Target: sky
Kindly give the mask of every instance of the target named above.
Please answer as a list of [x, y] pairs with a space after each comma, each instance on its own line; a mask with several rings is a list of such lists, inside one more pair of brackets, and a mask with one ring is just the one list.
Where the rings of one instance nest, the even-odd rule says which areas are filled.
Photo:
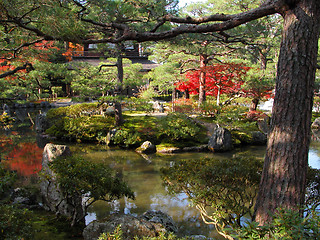
[[203, 2], [207, 0], [179, 0], [179, 6], [182, 7], [186, 5], [187, 4], [198, 2]]

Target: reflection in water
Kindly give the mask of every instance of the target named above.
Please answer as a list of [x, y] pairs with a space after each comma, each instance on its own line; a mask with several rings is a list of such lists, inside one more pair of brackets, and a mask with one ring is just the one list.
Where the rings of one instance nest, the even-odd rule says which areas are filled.
[[309, 154], [309, 165], [313, 168], [320, 169], [320, 142], [312, 142], [310, 147]]
[[41, 170], [42, 166], [41, 164], [42, 162], [42, 155], [43, 149], [42, 149], [38, 147], [36, 142], [22, 142], [24, 143], [20, 143], [13, 148], [9, 153], [2, 157], [6, 160], [5, 164], [8, 168], [12, 170], [16, 170], [19, 175], [24, 176], [29, 176], [37, 173]]
[[[149, 155], [147, 159], [132, 151], [127, 151], [116, 149], [112, 149], [102, 146], [84, 144], [69, 146], [74, 153], [81, 153], [89, 160], [97, 162], [103, 162], [119, 172], [135, 192], [136, 196], [136, 200], [121, 199], [121, 200], [108, 205], [104, 202], [98, 202], [89, 209], [89, 213], [86, 219], [87, 223], [97, 219], [101, 219], [107, 216], [112, 212], [130, 213], [135, 215], [139, 215], [150, 209], [163, 211], [173, 217], [174, 221], [178, 224], [185, 234], [201, 234], [210, 236], [214, 238], [217, 236], [212, 227], [205, 225], [200, 218], [197, 210], [191, 206], [185, 194], [168, 195], [160, 177], [160, 168], [167, 166], [172, 166], [177, 159], [199, 159], [205, 157], [211, 157], [219, 159], [224, 159], [231, 158], [235, 152], [222, 154], [202, 153], [185, 153], [169, 155]], [[36, 135], [33, 133], [21, 133], [20, 131], [21, 136], [17, 137], [17, 132], [13, 132], [14, 134], [9, 135], [5, 133], [0, 134], [1, 154], [1, 160], [7, 163], [10, 168], [15, 170], [22, 175], [27, 175], [32, 174], [41, 168], [42, 149], [44, 145], [39, 141], [36, 145]], [[320, 143], [312, 143], [309, 155], [310, 166], [320, 168]], [[250, 151], [249, 155], [262, 158], [265, 152], [265, 147], [249, 147], [244, 150]]]
[[[179, 158], [192, 159], [202, 157], [208, 153], [187, 153], [176, 155], [151, 155], [146, 159], [140, 155], [132, 151], [127, 151], [111, 149], [100, 147], [93, 149], [86, 149], [82, 144], [81, 149], [86, 158], [96, 162], [102, 162], [110, 166], [117, 171], [122, 173], [123, 177], [134, 191], [136, 198], [135, 200], [127, 199], [122, 199], [109, 204], [102, 202], [95, 203], [89, 210], [89, 214], [86, 218], [86, 224], [96, 219], [100, 220], [112, 213], [116, 212], [128, 214], [139, 215], [150, 209], [153, 210], [160, 210], [173, 217], [174, 221], [178, 224], [183, 234], [199, 234], [210, 235], [215, 237], [215, 233], [212, 226], [205, 225], [200, 218], [198, 211], [194, 207], [190, 206], [190, 203], [185, 194], [169, 195], [162, 183], [159, 171], [161, 167], [173, 165], [171, 163]], [[71, 146], [72, 152], [79, 152], [78, 146]]]

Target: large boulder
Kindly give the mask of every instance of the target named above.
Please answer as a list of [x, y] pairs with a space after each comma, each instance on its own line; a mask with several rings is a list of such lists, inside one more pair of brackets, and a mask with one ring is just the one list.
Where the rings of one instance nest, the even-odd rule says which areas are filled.
[[259, 131], [254, 131], [250, 134], [252, 134], [252, 140], [254, 145], [265, 145], [267, 142], [267, 135]]
[[209, 140], [208, 145], [208, 149], [212, 151], [213, 152], [223, 152], [228, 151], [233, 149], [232, 136], [231, 132], [228, 130], [224, 128], [219, 127], [215, 129], [212, 135]]
[[177, 228], [174, 223], [171, 217], [165, 214], [160, 211], [148, 211], [141, 216], [135, 217], [131, 215], [119, 214], [113, 214], [101, 221], [93, 221], [84, 229], [83, 234], [84, 240], [96, 240], [103, 233], [112, 233], [120, 224], [123, 234], [123, 238], [128, 240], [134, 239], [135, 236], [144, 237], [154, 237], [158, 236], [162, 232], [177, 232]]
[[140, 153], [149, 154], [156, 153], [157, 149], [156, 151], [156, 146], [149, 141], [145, 141], [140, 147], [135, 150]]
[[58, 215], [61, 215], [72, 218], [72, 224], [79, 223], [84, 224], [84, 210], [82, 204], [82, 196], [64, 196], [62, 191], [58, 185], [56, 178], [56, 174], [49, 168], [49, 163], [53, 161], [58, 157], [63, 156], [71, 156], [71, 152], [68, 146], [64, 145], [57, 145], [49, 143], [45, 146], [43, 153], [42, 166], [41, 174], [42, 176], [40, 184], [40, 190], [42, 198], [43, 206], [46, 210], [51, 211]]

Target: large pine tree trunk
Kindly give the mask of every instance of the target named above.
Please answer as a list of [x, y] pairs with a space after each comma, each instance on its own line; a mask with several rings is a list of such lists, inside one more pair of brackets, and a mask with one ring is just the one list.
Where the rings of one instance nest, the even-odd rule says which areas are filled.
[[283, 37], [281, 45], [278, 66], [276, 89], [270, 130], [267, 149], [260, 187], [255, 208], [256, 220], [261, 224], [269, 222], [271, 218], [271, 214], [275, 213], [278, 207], [290, 208], [298, 210], [299, 206], [304, 203], [304, 199], [306, 184], [306, 177], [308, 162], [308, 151], [310, 139], [310, 129], [313, 98], [313, 88], [315, 76], [318, 47], [320, 13], [319, 0], [301, 0], [292, 2], [299, 2], [295, 6], [292, 4], [290, 9], [283, 13], [284, 20]]

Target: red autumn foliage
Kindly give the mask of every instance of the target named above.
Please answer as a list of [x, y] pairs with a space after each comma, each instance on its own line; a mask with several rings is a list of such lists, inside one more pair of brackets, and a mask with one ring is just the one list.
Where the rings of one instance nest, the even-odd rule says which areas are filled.
[[[11, 62], [14, 60], [11, 61], [7, 59], [13, 59], [13, 54], [8, 53], [0, 58], [0, 74], [5, 72], [12, 71], [16, 68], [16, 66], [22, 65], [27, 62], [31, 64], [33, 64], [34, 59], [36, 59], [42, 61], [48, 61], [49, 58], [52, 53], [52, 50], [59, 50], [59, 48], [55, 46], [55, 42], [53, 41], [44, 41], [46, 40], [36, 43], [31, 47], [24, 47], [23, 50], [25, 50], [28, 54], [23, 53], [25, 54], [17, 55], [14, 58], [15, 65]], [[34, 54], [27, 52], [27, 50], [31, 50], [36, 52], [36, 54]], [[13, 74], [9, 76], [9, 79], [14, 79], [16, 78]], [[23, 70], [18, 71], [24, 73], [28, 70], [26, 69], [21, 69]], [[31, 54], [33, 57], [29, 58]]]
[[42, 154], [43, 150], [42, 149], [38, 147], [36, 143], [27, 142], [25, 143], [21, 143], [14, 147], [5, 157], [6, 161], [5, 162], [8, 168], [12, 170], [16, 170], [17, 171], [19, 175], [25, 176], [29, 176], [34, 174], [40, 171], [42, 167], [41, 162], [42, 164]]
[[216, 96], [219, 94], [227, 94], [231, 95], [240, 92], [241, 87], [244, 82], [242, 78], [250, 68], [243, 65], [243, 64], [228, 63], [224, 64], [216, 64], [209, 66], [204, 67], [194, 71], [190, 71], [186, 73], [186, 78], [189, 80], [184, 82], [179, 82], [176, 86], [178, 90], [183, 91], [189, 90], [190, 94], [194, 94], [195, 95], [199, 94], [200, 81], [200, 73], [203, 72], [205, 73], [205, 85], [206, 95]]

